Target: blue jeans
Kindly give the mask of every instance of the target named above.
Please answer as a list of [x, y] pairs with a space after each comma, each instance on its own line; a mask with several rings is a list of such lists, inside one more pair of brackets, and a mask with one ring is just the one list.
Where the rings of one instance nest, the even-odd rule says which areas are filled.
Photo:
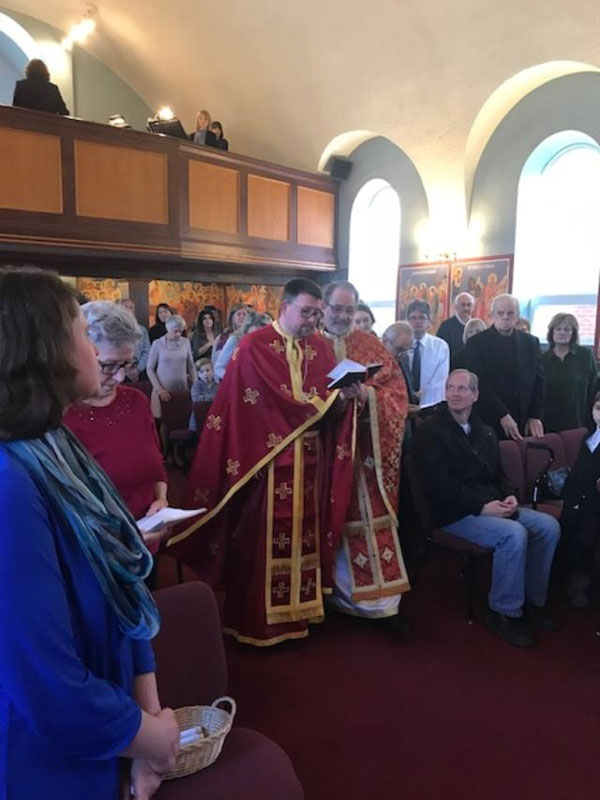
[[560, 524], [555, 518], [547, 514], [520, 507], [517, 521], [498, 517], [470, 515], [444, 527], [445, 531], [481, 546], [494, 550], [493, 559], [492, 585], [489, 597], [489, 606], [492, 610], [511, 617], [521, 617], [524, 602], [543, 607], [546, 601], [549, 579], [554, 553], [560, 537]]

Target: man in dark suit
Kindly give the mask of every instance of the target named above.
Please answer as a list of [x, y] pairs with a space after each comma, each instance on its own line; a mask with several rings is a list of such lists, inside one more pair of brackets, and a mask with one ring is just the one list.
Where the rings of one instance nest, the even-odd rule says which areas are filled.
[[25, 73], [27, 78], [16, 82], [13, 100], [13, 106], [56, 114], [69, 115], [69, 111], [64, 102], [58, 86], [50, 82], [50, 75], [44, 62], [39, 59], [33, 59], [27, 65]]
[[519, 314], [518, 300], [512, 294], [497, 295], [492, 304], [492, 324], [490, 328], [470, 338], [465, 346], [465, 361], [467, 368], [479, 377], [479, 399], [477, 410], [482, 419], [491, 426], [501, 438], [521, 439], [523, 435], [543, 436], [543, 414], [544, 380], [539, 343], [536, 337], [515, 329]]
[[463, 337], [465, 326], [471, 317], [474, 305], [474, 298], [468, 292], [463, 292], [456, 297], [454, 301], [454, 315], [443, 321], [439, 327], [436, 335], [446, 341], [449, 347], [451, 358], [464, 348], [464, 344]]
[[409, 401], [409, 412], [411, 404], [418, 412], [418, 399], [415, 394], [412, 382], [408, 352], [412, 349], [414, 338], [413, 330], [409, 323], [405, 321], [400, 321], [392, 324], [385, 330], [380, 341], [388, 351], [396, 360], [400, 367], [407, 387], [407, 393]]

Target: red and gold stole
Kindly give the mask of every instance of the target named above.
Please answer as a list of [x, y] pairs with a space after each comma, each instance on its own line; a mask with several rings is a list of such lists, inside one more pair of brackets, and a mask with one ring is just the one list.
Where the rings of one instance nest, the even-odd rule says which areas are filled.
[[354, 465], [354, 485], [344, 528], [343, 546], [348, 560], [353, 583], [353, 601], [368, 600], [401, 593], [410, 588], [399, 542], [397, 513], [401, 450], [408, 407], [406, 387], [398, 365], [375, 335], [356, 330], [343, 337], [329, 336], [337, 361], [348, 358], [363, 364], [382, 363], [383, 367], [366, 384], [368, 396], [367, 406], [359, 418]]
[[[319, 333], [303, 339], [292, 338], [275, 323], [243, 338], [228, 367], [202, 432], [187, 484], [185, 506], [207, 506], [208, 512], [168, 541], [176, 557], [195, 566], [204, 561], [200, 572], [205, 580], [216, 583], [223, 568], [217, 527], [210, 524], [255, 477], [257, 492], [266, 486], [266, 602], [268, 623], [304, 618], [309, 605], [322, 603], [321, 589], [330, 586], [333, 551], [340, 538], [352, 480], [350, 412], [346, 411], [337, 425], [325, 426], [322, 443], [317, 426], [337, 399], [338, 392], [327, 390], [327, 373], [336, 365], [329, 344]], [[348, 457], [340, 459], [330, 454], [339, 454], [338, 446]], [[189, 536], [205, 528], [207, 536]]]

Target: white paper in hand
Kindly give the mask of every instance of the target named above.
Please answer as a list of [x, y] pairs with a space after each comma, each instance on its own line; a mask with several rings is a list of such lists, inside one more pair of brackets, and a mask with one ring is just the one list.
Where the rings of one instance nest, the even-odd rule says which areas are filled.
[[137, 526], [142, 533], [149, 533], [157, 530], [167, 524], [173, 524], [189, 518], [197, 516], [206, 512], [206, 508], [192, 509], [191, 510], [167, 507], [150, 516], [142, 518], [136, 521]]
[[344, 359], [338, 363], [327, 375], [332, 381], [336, 381], [343, 377], [348, 373], [357, 373], [366, 372], [366, 367], [363, 365], [350, 359]]

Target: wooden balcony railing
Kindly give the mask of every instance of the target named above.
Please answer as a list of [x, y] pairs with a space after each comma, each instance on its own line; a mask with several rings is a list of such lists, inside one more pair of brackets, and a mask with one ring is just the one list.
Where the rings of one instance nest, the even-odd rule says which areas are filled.
[[0, 255], [5, 259], [11, 254], [57, 256], [64, 255], [125, 261], [144, 259], [176, 264], [178, 271], [196, 271], [207, 265], [265, 271], [330, 270], [337, 269], [336, 244], [337, 181], [326, 176], [308, 173], [154, 134], [123, 130], [90, 122], [0, 106]]

